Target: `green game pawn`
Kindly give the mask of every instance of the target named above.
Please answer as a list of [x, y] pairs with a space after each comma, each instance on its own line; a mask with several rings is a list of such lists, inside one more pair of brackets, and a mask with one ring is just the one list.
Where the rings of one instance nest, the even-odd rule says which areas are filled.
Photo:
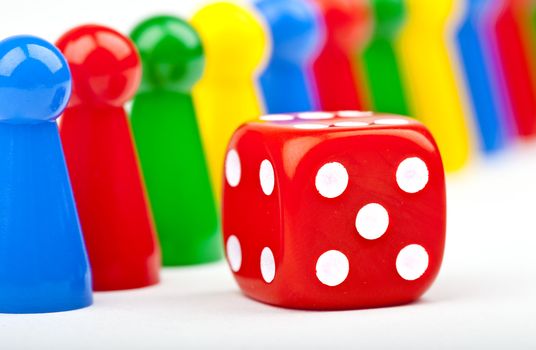
[[371, 0], [371, 4], [374, 20], [374, 24], [375, 28], [370, 41], [362, 54], [363, 65], [367, 82], [370, 90], [372, 106], [375, 111], [389, 113], [393, 113], [403, 115], [409, 115], [410, 113], [403, 86], [399, 65], [395, 51], [394, 44], [396, 37], [404, 22], [405, 18], [405, 9], [404, 0]]
[[202, 75], [204, 67], [204, 51], [199, 37], [193, 28], [184, 20], [168, 16], [160, 16], [145, 20], [134, 29], [131, 36], [139, 50], [143, 65], [143, 78], [141, 87], [132, 105], [131, 124], [162, 249], [164, 266], [172, 266], [205, 263], [220, 259], [222, 250], [220, 241], [218, 217], [191, 95], [192, 88]]

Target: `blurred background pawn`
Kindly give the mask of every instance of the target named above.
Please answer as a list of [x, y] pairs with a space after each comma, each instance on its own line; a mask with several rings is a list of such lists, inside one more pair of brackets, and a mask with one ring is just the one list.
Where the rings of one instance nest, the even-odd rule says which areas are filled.
[[397, 51], [401, 61], [404, 82], [413, 114], [418, 119], [427, 125], [437, 141], [447, 171], [453, 171], [461, 169], [468, 161], [473, 147], [471, 135], [467, 123], [468, 119], [462, 104], [462, 93], [455, 75], [455, 68], [453, 58], [449, 52], [450, 42], [449, 28], [451, 15], [454, 9], [455, 0], [437, 0], [433, 1], [411, 0], [406, 0], [407, 21], [397, 42]]
[[378, 112], [391, 113], [402, 115], [411, 115], [400, 69], [400, 63], [396, 51], [395, 42], [406, 20], [406, 12], [404, 0], [370, 0], [371, 11], [374, 25], [371, 37], [361, 53], [364, 74], [370, 94], [371, 109]]
[[193, 96], [215, 195], [218, 204], [221, 197], [225, 152], [227, 144], [235, 130], [243, 123], [257, 118], [264, 110], [260, 93], [257, 88], [257, 81], [269, 54], [268, 36], [259, 17], [251, 9], [227, 2], [215, 2], [200, 9], [191, 19], [191, 23], [198, 32], [205, 50], [206, 66], [202, 78], [193, 90]]
[[301, 0], [258, 0], [254, 4], [267, 23], [272, 42], [272, 54], [265, 69], [260, 78], [261, 85], [267, 112], [272, 114], [311, 111], [319, 108], [318, 93], [312, 70], [312, 64], [324, 42], [324, 23], [319, 11], [312, 3]]
[[204, 51], [199, 37], [193, 28], [184, 20], [169, 16], [159, 16], [147, 19], [136, 26], [131, 35], [139, 50], [144, 68], [141, 88], [135, 98], [131, 115], [131, 123], [162, 249], [163, 263], [167, 266], [204, 263], [220, 259], [221, 253], [217, 212], [191, 94], [192, 87], [201, 77], [204, 67]]
[[504, 108], [501, 103], [499, 82], [492, 68], [492, 61], [487, 55], [486, 38], [483, 32], [483, 20], [489, 4], [488, 0], [464, 0], [462, 17], [457, 25], [456, 38], [457, 51], [461, 61], [461, 67], [469, 95], [470, 105], [470, 110], [478, 130], [480, 149], [486, 153], [492, 153], [504, 148], [508, 141], [508, 135], [507, 118]]
[[25, 313], [54, 312], [76, 309], [88, 306], [92, 303], [91, 274], [57, 127], [56, 119], [63, 111], [68, 102], [71, 91], [71, 76], [66, 60], [53, 45], [41, 39], [30, 36], [16, 36], [0, 42], [0, 297], [0, 313]]
[[524, 138], [536, 136], [536, 87], [533, 80], [532, 65], [536, 59], [530, 54], [534, 51], [527, 45], [530, 41], [525, 40], [525, 31], [530, 24], [525, 21], [532, 21], [527, 17], [530, 8], [527, 0], [495, 0], [491, 16], [492, 38], [497, 48], [500, 66], [506, 85], [506, 89], [511, 106], [515, 123], [515, 127], [518, 135]]
[[369, 39], [372, 28], [372, 19], [368, 0], [313, 0], [320, 10], [326, 29], [326, 41], [313, 65], [314, 73], [319, 93], [321, 109], [328, 111], [347, 110], [361, 110], [370, 108], [369, 97], [360, 62], [356, 62], [355, 57], [357, 52], [361, 51]]
[[132, 98], [138, 88], [141, 77], [141, 65], [137, 51], [130, 40], [112, 29], [95, 25], [86, 25], [72, 29], [61, 37], [57, 43], [69, 62], [73, 76], [73, 97], [61, 121], [60, 130], [81, 221], [92, 267], [95, 290], [116, 290], [143, 287], [159, 282], [160, 254], [151, 213], [139, 167], [138, 160], [126, 114], [123, 105]]

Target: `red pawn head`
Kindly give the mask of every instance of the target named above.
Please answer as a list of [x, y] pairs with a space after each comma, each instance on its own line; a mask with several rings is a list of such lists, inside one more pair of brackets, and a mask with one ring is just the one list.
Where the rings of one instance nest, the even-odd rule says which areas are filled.
[[368, 39], [372, 30], [372, 14], [366, 0], [315, 0], [323, 14], [326, 26], [327, 41], [327, 45], [332, 44], [342, 48], [346, 51], [354, 52], [358, 48]]
[[112, 106], [119, 107], [132, 98], [139, 86], [142, 72], [140, 60], [137, 50], [131, 41], [121, 34], [109, 28], [97, 25], [84, 25], [73, 29], [62, 36], [57, 43], [58, 48], [62, 51], [69, 62], [73, 78], [73, 95], [70, 106], [74, 106], [82, 103], [97, 106]]

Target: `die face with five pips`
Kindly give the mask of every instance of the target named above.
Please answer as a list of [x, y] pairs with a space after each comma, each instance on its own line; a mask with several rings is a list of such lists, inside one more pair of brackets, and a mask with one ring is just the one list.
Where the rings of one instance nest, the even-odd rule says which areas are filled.
[[246, 124], [237, 130], [229, 144], [225, 162], [223, 201], [223, 230], [227, 259], [238, 283], [245, 294], [260, 301], [284, 307], [306, 309], [351, 309], [402, 304], [416, 300], [431, 286], [440, 268], [445, 243], [446, 207], [444, 169], [435, 141], [423, 125], [411, 119], [390, 115], [377, 115], [367, 112], [344, 111], [335, 113], [319, 112], [263, 116], [260, 121]]

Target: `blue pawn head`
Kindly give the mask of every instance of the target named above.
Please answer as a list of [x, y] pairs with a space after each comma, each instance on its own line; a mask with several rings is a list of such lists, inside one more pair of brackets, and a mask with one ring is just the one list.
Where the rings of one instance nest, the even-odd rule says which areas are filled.
[[66, 60], [57, 48], [51, 44], [39, 38], [31, 36], [14, 36], [0, 42], [0, 121], [7, 121], [17, 123], [45, 121], [53, 121], [62, 113], [68, 102], [71, 92], [71, 75]]
[[312, 3], [301, 0], [259, 0], [255, 2], [256, 7], [263, 16], [269, 27], [272, 39], [272, 60], [278, 60], [291, 61], [300, 64], [310, 60], [313, 55], [319, 51], [324, 40], [324, 25], [319, 11]]
[[465, 0], [465, 5], [468, 11], [475, 12], [478, 14], [487, 10], [492, 6], [494, 2], [489, 0]]

